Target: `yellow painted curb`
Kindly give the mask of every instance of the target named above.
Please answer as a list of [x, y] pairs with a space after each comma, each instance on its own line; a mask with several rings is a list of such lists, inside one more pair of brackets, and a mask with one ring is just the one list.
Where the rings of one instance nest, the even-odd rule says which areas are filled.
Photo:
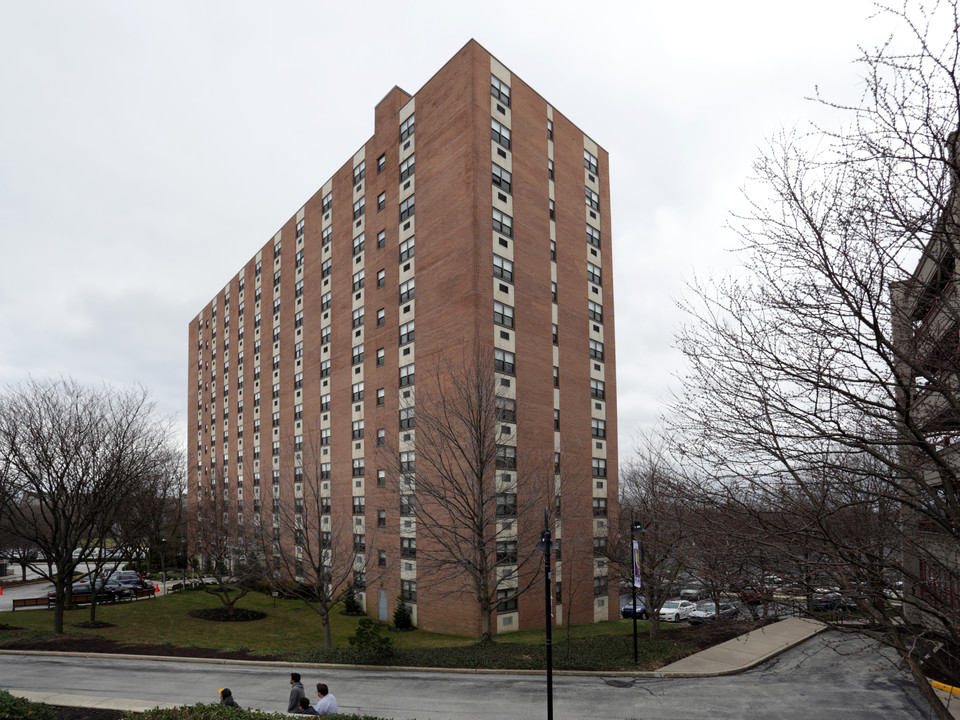
[[933, 687], [957, 696], [960, 696], [960, 688], [948, 685], [935, 681], [930, 680]]

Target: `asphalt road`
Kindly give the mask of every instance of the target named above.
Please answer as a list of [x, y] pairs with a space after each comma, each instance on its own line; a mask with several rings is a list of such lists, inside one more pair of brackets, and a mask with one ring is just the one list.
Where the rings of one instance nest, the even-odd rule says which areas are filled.
[[[744, 718], [876, 720], [918, 719], [932, 717], [910, 678], [862, 637], [825, 633], [749, 672], [733, 676], [697, 679], [609, 678], [586, 676], [554, 676], [554, 715], [557, 720], [672, 720], [685, 717], [739, 720]], [[228, 686], [243, 707], [285, 711], [291, 667], [184, 663], [90, 657], [29, 656], [0, 654], [0, 686], [10, 689], [138, 699], [150, 702], [216, 702], [218, 688]], [[402, 720], [488, 720], [492, 717], [526, 719], [546, 716], [545, 677], [503, 674], [481, 675], [471, 674], [304, 668], [300, 669], [309, 697], [315, 698], [315, 683], [325, 681], [337, 698], [341, 712], [355, 712]]]

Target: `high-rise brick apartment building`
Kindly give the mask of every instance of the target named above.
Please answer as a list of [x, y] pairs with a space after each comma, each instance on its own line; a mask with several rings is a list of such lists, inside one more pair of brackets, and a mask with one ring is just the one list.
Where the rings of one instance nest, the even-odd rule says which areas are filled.
[[[416, 542], [425, 542], [386, 448], [395, 448], [416, 490], [418, 438], [412, 411], [454, 358], [490, 356], [495, 373], [490, 377], [509, 406], [499, 417], [498, 464], [488, 481], [509, 490], [497, 507], [498, 561], [508, 565], [536, 536], [515, 533], [527, 488], [517, 458], [550, 457], [549, 472], [560, 496], [549, 520], [562, 550], [554, 564], [554, 622], [591, 622], [616, 616], [618, 590], [603, 559], [608, 523], [615, 523], [618, 505], [616, 396], [608, 153], [475, 42], [470, 41], [413, 96], [395, 87], [376, 105], [374, 134], [321, 187], [191, 321], [189, 333], [189, 488], [192, 513], [199, 497], [214, 491], [240, 526], [270, 527], [277, 508], [297, 503], [304, 483], [319, 482], [324, 500], [323, 530], [349, 526], [361, 553], [353, 565], [367, 613], [387, 620], [402, 589], [420, 628], [477, 635], [481, 629], [463, 589], [428, 576], [418, 564]], [[539, 579], [529, 591], [496, 607], [495, 632], [544, 625], [543, 581]], [[302, 470], [304, 448], [318, 435], [321, 473], [315, 478]], [[300, 542], [277, 531], [277, 543]], [[527, 524], [539, 530], [543, 510]], [[377, 530], [376, 549], [364, 538]]]

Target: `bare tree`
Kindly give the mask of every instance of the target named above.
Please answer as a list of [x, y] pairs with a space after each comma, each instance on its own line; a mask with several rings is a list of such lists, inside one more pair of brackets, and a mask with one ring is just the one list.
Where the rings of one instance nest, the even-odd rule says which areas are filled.
[[678, 469], [671, 466], [664, 447], [651, 441], [641, 446], [621, 477], [620, 490], [621, 520], [618, 558], [632, 557], [628, 549], [631, 523], [639, 523], [640, 531], [637, 537], [642, 586], [649, 620], [649, 632], [651, 639], [659, 633], [659, 611], [670, 595], [680, 573], [685, 569], [691, 553], [690, 536], [693, 528], [687, 509], [688, 494]]
[[[675, 405], [674, 430], [688, 463], [719, 484], [751, 489], [745, 497], [772, 513], [786, 509], [791, 523], [778, 523], [781, 539], [805, 537], [805, 543], [785, 544], [807, 577], [833, 575], [835, 585], [854, 594], [878, 628], [877, 635], [899, 651], [937, 715], [948, 717], [923, 675], [920, 660], [935, 644], [954, 660], [960, 650], [960, 609], [948, 588], [956, 582], [956, 546], [960, 507], [951, 439], [960, 425], [958, 342], [958, 303], [953, 300], [958, 243], [956, 130], [960, 124], [960, 16], [955, 0], [925, 6], [908, 1], [902, 8], [880, 6], [880, 15], [899, 19], [901, 35], [861, 55], [867, 86], [861, 103], [851, 107], [825, 102], [850, 119], [848, 130], [781, 136], [756, 164], [756, 189], [748, 192], [750, 211], [736, 222], [743, 244], [744, 271], [735, 278], [695, 285], [696, 299], [686, 306], [692, 317], [679, 342], [691, 365], [684, 392]], [[898, 619], [899, 607], [886, 600], [893, 581], [907, 579], [906, 606], [923, 612]], [[889, 549], [891, 543], [903, 549], [903, 563]], [[854, 527], [867, 533], [867, 542], [858, 542]], [[769, 526], [773, 515], [754, 514]], [[928, 530], [942, 534], [935, 542]]]
[[364, 523], [362, 506], [348, 507], [349, 498], [333, 498], [324, 486], [329, 484], [329, 473], [324, 458], [319, 431], [304, 433], [294, 450], [301, 456], [301, 465], [294, 470], [293, 498], [274, 498], [269, 524], [258, 524], [265, 577], [278, 590], [296, 597], [319, 616], [323, 629], [323, 642], [326, 649], [332, 648], [330, 612], [352, 593], [364, 591], [368, 583], [375, 582], [377, 568], [367, 563], [366, 558], [376, 554], [376, 529]]
[[0, 398], [0, 523], [7, 534], [37, 548], [48, 560], [56, 564], [56, 573], [35, 566], [42, 576], [56, 585], [55, 632], [63, 632], [63, 606], [77, 565], [90, 559], [100, 543], [101, 529], [110, 526], [143, 479], [154, 471], [171, 441], [169, 426], [156, 418], [145, 389], [123, 390], [84, 387], [71, 380], [31, 381], [7, 388]]
[[418, 575], [438, 580], [437, 585], [449, 583], [451, 594], [474, 607], [484, 641], [493, 638], [491, 620], [495, 611], [516, 607], [517, 598], [530, 588], [538, 575], [542, 555], [536, 548], [545, 508], [554, 509], [559, 492], [550, 460], [517, 446], [515, 436], [506, 431], [516, 422], [517, 398], [497, 381], [495, 362], [491, 354], [478, 353], [440, 362], [433, 373], [418, 381], [415, 404], [401, 410], [415, 429], [415, 439], [390, 450], [397, 463], [401, 513], [416, 516], [416, 555]]

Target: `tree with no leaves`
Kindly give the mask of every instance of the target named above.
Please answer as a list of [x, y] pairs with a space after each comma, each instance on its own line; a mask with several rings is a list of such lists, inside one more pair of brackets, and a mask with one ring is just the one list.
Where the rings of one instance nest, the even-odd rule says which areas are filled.
[[45, 381], [33, 380], [7, 388], [0, 397], [0, 524], [8, 535], [36, 548], [50, 562], [56, 564], [56, 573], [36, 566], [41, 576], [55, 584], [57, 600], [54, 627], [56, 633], [63, 633], [63, 608], [77, 565], [90, 559], [101, 538], [102, 529], [111, 526], [130, 497], [171, 452], [171, 428], [156, 417], [144, 389], [123, 390], [85, 387], [69, 379]]
[[415, 442], [403, 443], [390, 451], [397, 463], [402, 512], [415, 516], [417, 535], [416, 556], [418, 576], [437, 580], [437, 585], [448, 584], [453, 595], [474, 604], [483, 640], [491, 640], [493, 611], [511, 606], [536, 581], [542, 555], [536, 548], [545, 507], [554, 508], [557, 493], [551, 462], [515, 445], [515, 438], [503, 429], [516, 422], [517, 399], [498, 383], [493, 356], [481, 353], [439, 363], [435, 372], [417, 383], [416, 403], [407, 408], [411, 430], [415, 422]]
[[[690, 364], [685, 390], [675, 404], [674, 432], [686, 462], [717, 486], [747, 488], [751, 504], [761, 498], [768, 512], [788, 508], [793, 519], [779, 529], [810, 541], [792, 545], [797, 566], [814, 577], [832, 574], [839, 588], [855, 590], [858, 605], [876, 626], [877, 636], [897, 650], [940, 718], [949, 716], [923, 676], [920, 658], [937, 645], [955, 665], [960, 645], [960, 612], [951, 589], [956, 566], [937, 547], [956, 547], [960, 508], [951, 440], [960, 424], [957, 304], [953, 299], [958, 242], [956, 129], [960, 126], [960, 14], [955, 0], [937, 3], [878, 8], [881, 16], [899, 20], [900, 33], [879, 48], [862, 51], [866, 87], [862, 102], [854, 107], [819, 101], [850, 118], [847, 130], [817, 131], [809, 137], [783, 134], [756, 163], [756, 182], [747, 193], [750, 210], [736, 222], [743, 244], [744, 272], [723, 281], [695, 285], [695, 299], [686, 305], [691, 318], [678, 341]], [[908, 582], [904, 604], [923, 613], [898, 617], [899, 607], [886, 600], [896, 590], [889, 584], [901, 577]], [[884, 550], [891, 542], [902, 548], [903, 562]], [[852, 526], [870, 533], [867, 543], [858, 543]], [[921, 258], [936, 271], [914, 274]], [[926, 310], [940, 309], [936, 322], [926, 323]], [[940, 533], [942, 541], [930, 542], [928, 530]]]

